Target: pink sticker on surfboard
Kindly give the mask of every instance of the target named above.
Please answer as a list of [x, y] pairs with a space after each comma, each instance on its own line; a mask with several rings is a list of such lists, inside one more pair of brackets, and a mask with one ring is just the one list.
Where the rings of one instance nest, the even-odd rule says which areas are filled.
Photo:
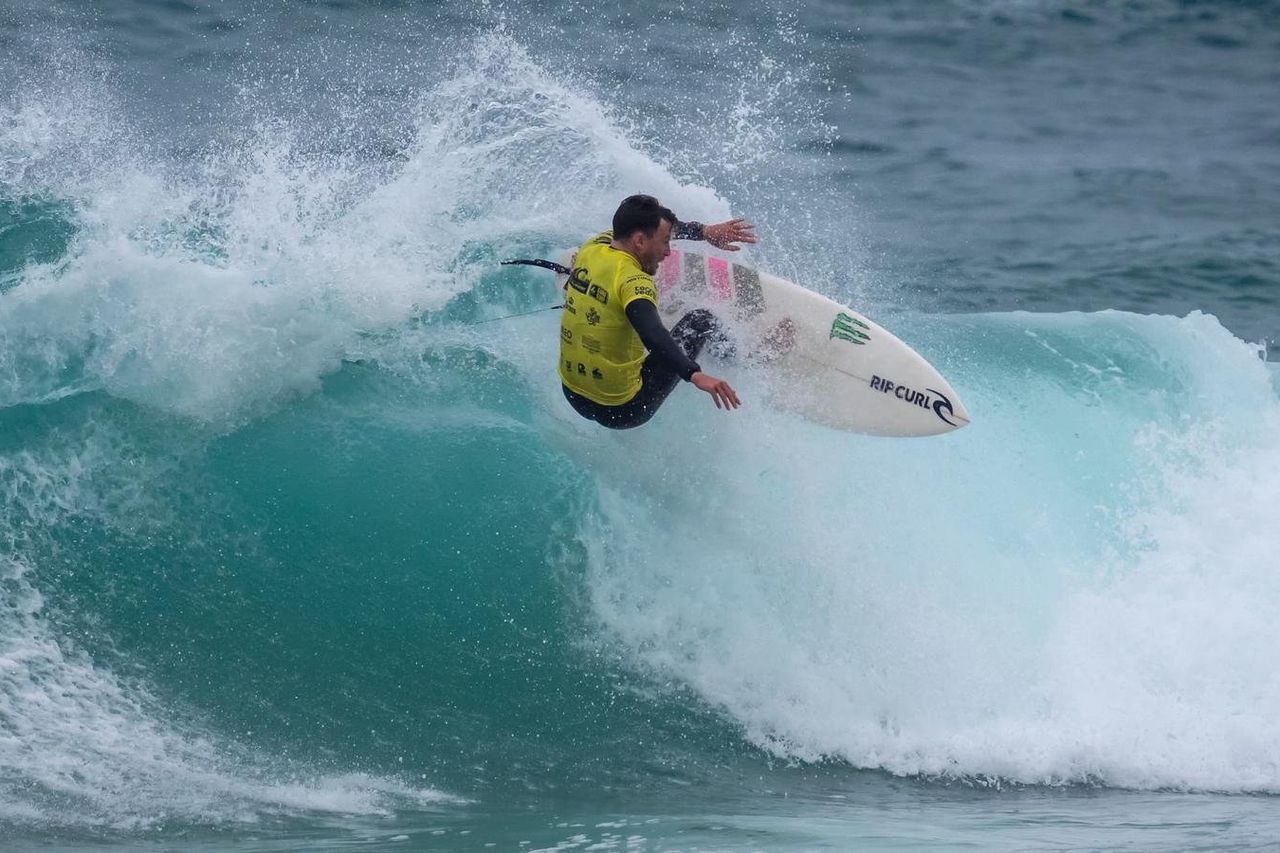
[[719, 299], [726, 301], [732, 298], [732, 282], [729, 262], [723, 259], [707, 257], [708, 281], [711, 290]]
[[674, 288], [680, 276], [682, 261], [682, 253], [678, 251], [672, 251], [659, 267], [658, 276], [659, 294], [665, 294]]

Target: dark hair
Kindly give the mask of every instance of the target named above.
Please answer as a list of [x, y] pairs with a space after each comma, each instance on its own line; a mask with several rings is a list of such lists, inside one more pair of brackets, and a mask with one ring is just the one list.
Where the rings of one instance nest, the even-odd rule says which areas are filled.
[[664, 207], [654, 196], [639, 194], [627, 197], [620, 204], [612, 219], [613, 238], [621, 240], [625, 239], [637, 231], [643, 231], [647, 237], [652, 237], [658, 229], [661, 220], [665, 219], [674, 226], [678, 219], [670, 209]]

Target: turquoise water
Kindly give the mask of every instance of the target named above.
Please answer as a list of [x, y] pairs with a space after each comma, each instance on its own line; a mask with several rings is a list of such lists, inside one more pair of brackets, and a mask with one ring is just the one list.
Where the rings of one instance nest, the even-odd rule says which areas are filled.
[[[1274, 105], [1280, 20], [1271, 4], [876, 3], [859, 5], [531, 10], [512, 5], [123, 3], [107, 9], [21, 1], [0, 13], [0, 837], [15, 849], [488, 849], [1194, 849], [1268, 847], [1280, 834], [1280, 682], [1275, 678], [1280, 375], [1264, 358], [1279, 321], [1280, 115]], [[680, 392], [648, 428], [624, 434], [594, 430], [565, 407], [553, 374], [556, 315], [528, 312], [557, 300], [548, 275], [496, 266], [503, 257], [554, 254], [604, 225], [621, 195], [653, 191], [691, 220], [749, 215], [763, 235], [751, 261], [867, 310], [941, 367], [975, 418], [971, 428], [929, 440], [887, 440], [833, 432], [787, 413], [767, 372], [722, 364], [747, 404], [732, 416]]]

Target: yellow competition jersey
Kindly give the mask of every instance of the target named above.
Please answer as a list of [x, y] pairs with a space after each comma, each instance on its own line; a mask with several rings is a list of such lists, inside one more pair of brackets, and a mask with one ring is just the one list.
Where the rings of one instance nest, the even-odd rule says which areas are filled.
[[574, 392], [602, 405], [620, 405], [632, 399], [641, 388], [641, 367], [647, 351], [625, 314], [625, 307], [636, 299], [647, 299], [657, 305], [657, 290], [652, 276], [644, 272], [631, 254], [610, 247], [613, 232], [607, 231], [587, 241], [579, 250], [574, 261], [574, 275], [568, 282], [562, 319], [559, 372], [564, 385]]

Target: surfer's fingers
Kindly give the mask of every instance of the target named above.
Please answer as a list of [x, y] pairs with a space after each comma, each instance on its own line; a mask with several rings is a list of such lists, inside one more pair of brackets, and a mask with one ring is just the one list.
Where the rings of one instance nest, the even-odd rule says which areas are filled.
[[756, 238], [753, 232], [755, 226], [741, 218], [737, 218], [718, 224], [706, 226], [704, 234], [706, 240], [715, 247], [728, 250], [737, 250], [731, 244], [735, 242], [741, 242], [756, 243]]
[[717, 386], [715, 396], [718, 408], [722, 408], [726, 410], [737, 408], [740, 404], [736, 394], [730, 385], [727, 382], [723, 382]]

